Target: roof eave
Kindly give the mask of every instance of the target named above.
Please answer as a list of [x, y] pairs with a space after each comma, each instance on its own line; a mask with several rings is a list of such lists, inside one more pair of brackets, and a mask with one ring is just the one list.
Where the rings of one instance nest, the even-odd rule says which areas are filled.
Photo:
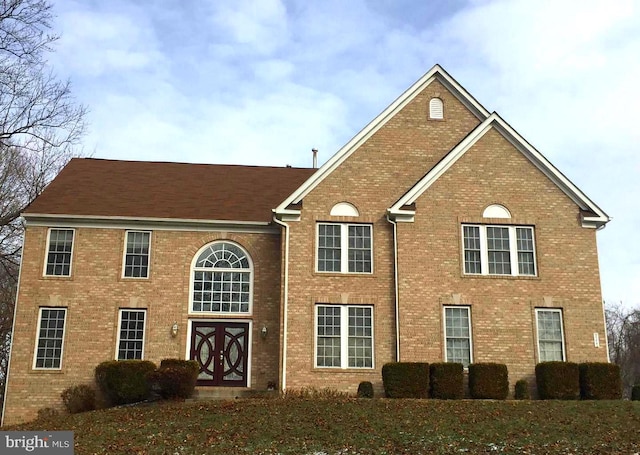
[[191, 219], [148, 217], [109, 216], [97, 215], [55, 214], [37, 213], [21, 213], [27, 224], [38, 224], [55, 222], [59, 224], [67, 222], [73, 224], [85, 222], [91, 224], [147, 224], [152, 225], [183, 224], [213, 226], [235, 226], [258, 227], [266, 227], [270, 225], [270, 221], [221, 220], [211, 219]]

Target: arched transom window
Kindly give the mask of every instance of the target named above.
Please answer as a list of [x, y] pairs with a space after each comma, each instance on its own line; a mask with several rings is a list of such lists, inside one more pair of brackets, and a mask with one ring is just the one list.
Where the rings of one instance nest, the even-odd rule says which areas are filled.
[[216, 242], [204, 248], [198, 256], [194, 265], [192, 277], [193, 281], [192, 312], [249, 313], [252, 296], [252, 266], [251, 261], [247, 253], [237, 245], [229, 242]]

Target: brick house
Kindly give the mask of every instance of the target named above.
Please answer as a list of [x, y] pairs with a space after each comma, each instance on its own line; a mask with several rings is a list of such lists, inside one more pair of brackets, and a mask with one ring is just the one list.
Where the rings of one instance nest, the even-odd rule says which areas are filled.
[[381, 391], [381, 366], [392, 361], [502, 362], [508, 365], [511, 384], [522, 378], [533, 379], [534, 365], [543, 360], [608, 361], [595, 234], [610, 218], [498, 115], [489, 112], [437, 64], [318, 169], [206, 165], [74, 159], [25, 211], [26, 229], [3, 422], [14, 423], [34, 418], [39, 408], [60, 405], [60, 392], [71, 385], [92, 382], [94, 367], [104, 360], [142, 358], [158, 362], [164, 358], [196, 358], [201, 365], [199, 387], [234, 387], [262, 390], [273, 384], [282, 389], [326, 385], [354, 393], [360, 381], [369, 380]]

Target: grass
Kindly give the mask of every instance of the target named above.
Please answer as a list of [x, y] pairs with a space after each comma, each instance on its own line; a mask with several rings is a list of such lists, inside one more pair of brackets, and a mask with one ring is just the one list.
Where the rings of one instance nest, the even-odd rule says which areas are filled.
[[15, 426], [4, 430], [71, 430], [75, 432], [75, 453], [80, 454], [367, 454], [450, 454], [487, 453], [544, 454], [640, 454], [640, 402], [618, 401], [500, 401], [466, 400], [458, 401], [335, 398], [330, 399], [314, 398], [255, 399], [207, 402], [169, 402], [158, 405], [108, 409]]

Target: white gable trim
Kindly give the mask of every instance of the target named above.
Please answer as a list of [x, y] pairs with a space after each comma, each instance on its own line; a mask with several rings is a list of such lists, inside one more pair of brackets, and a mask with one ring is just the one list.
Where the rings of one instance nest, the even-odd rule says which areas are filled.
[[300, 210], [288, 208], [291, 204], [297, 204], [340, 165], [365, 142], [428, 86], [437, 79], [480, 120], [484, 120], [489, 116], [489, 112], [444, 70], [438, 65], [436, 65], [424, 75], [391, 104], [337, 152], [293, 193], [274, 210], [275, 216], [281, 219], [285, 218], [289, 221], [299, 221]]
[[415, 209], [406, 210], [402, 207], [412, 206], [421, 195], [481, 138], [490, 130], [494, 128], [501, 134], [573, 201], [584, 211], [593, 212], [595, 216], [582, 216], [582, 227], [598, 228], [604, 226], [611, 218], [591, 200], [565, 176], [497, 114], [493, 113], [453, 149], [400, 199], [388, 210], [389, 215], [398, 221], [413, 222], [415, 214]]

